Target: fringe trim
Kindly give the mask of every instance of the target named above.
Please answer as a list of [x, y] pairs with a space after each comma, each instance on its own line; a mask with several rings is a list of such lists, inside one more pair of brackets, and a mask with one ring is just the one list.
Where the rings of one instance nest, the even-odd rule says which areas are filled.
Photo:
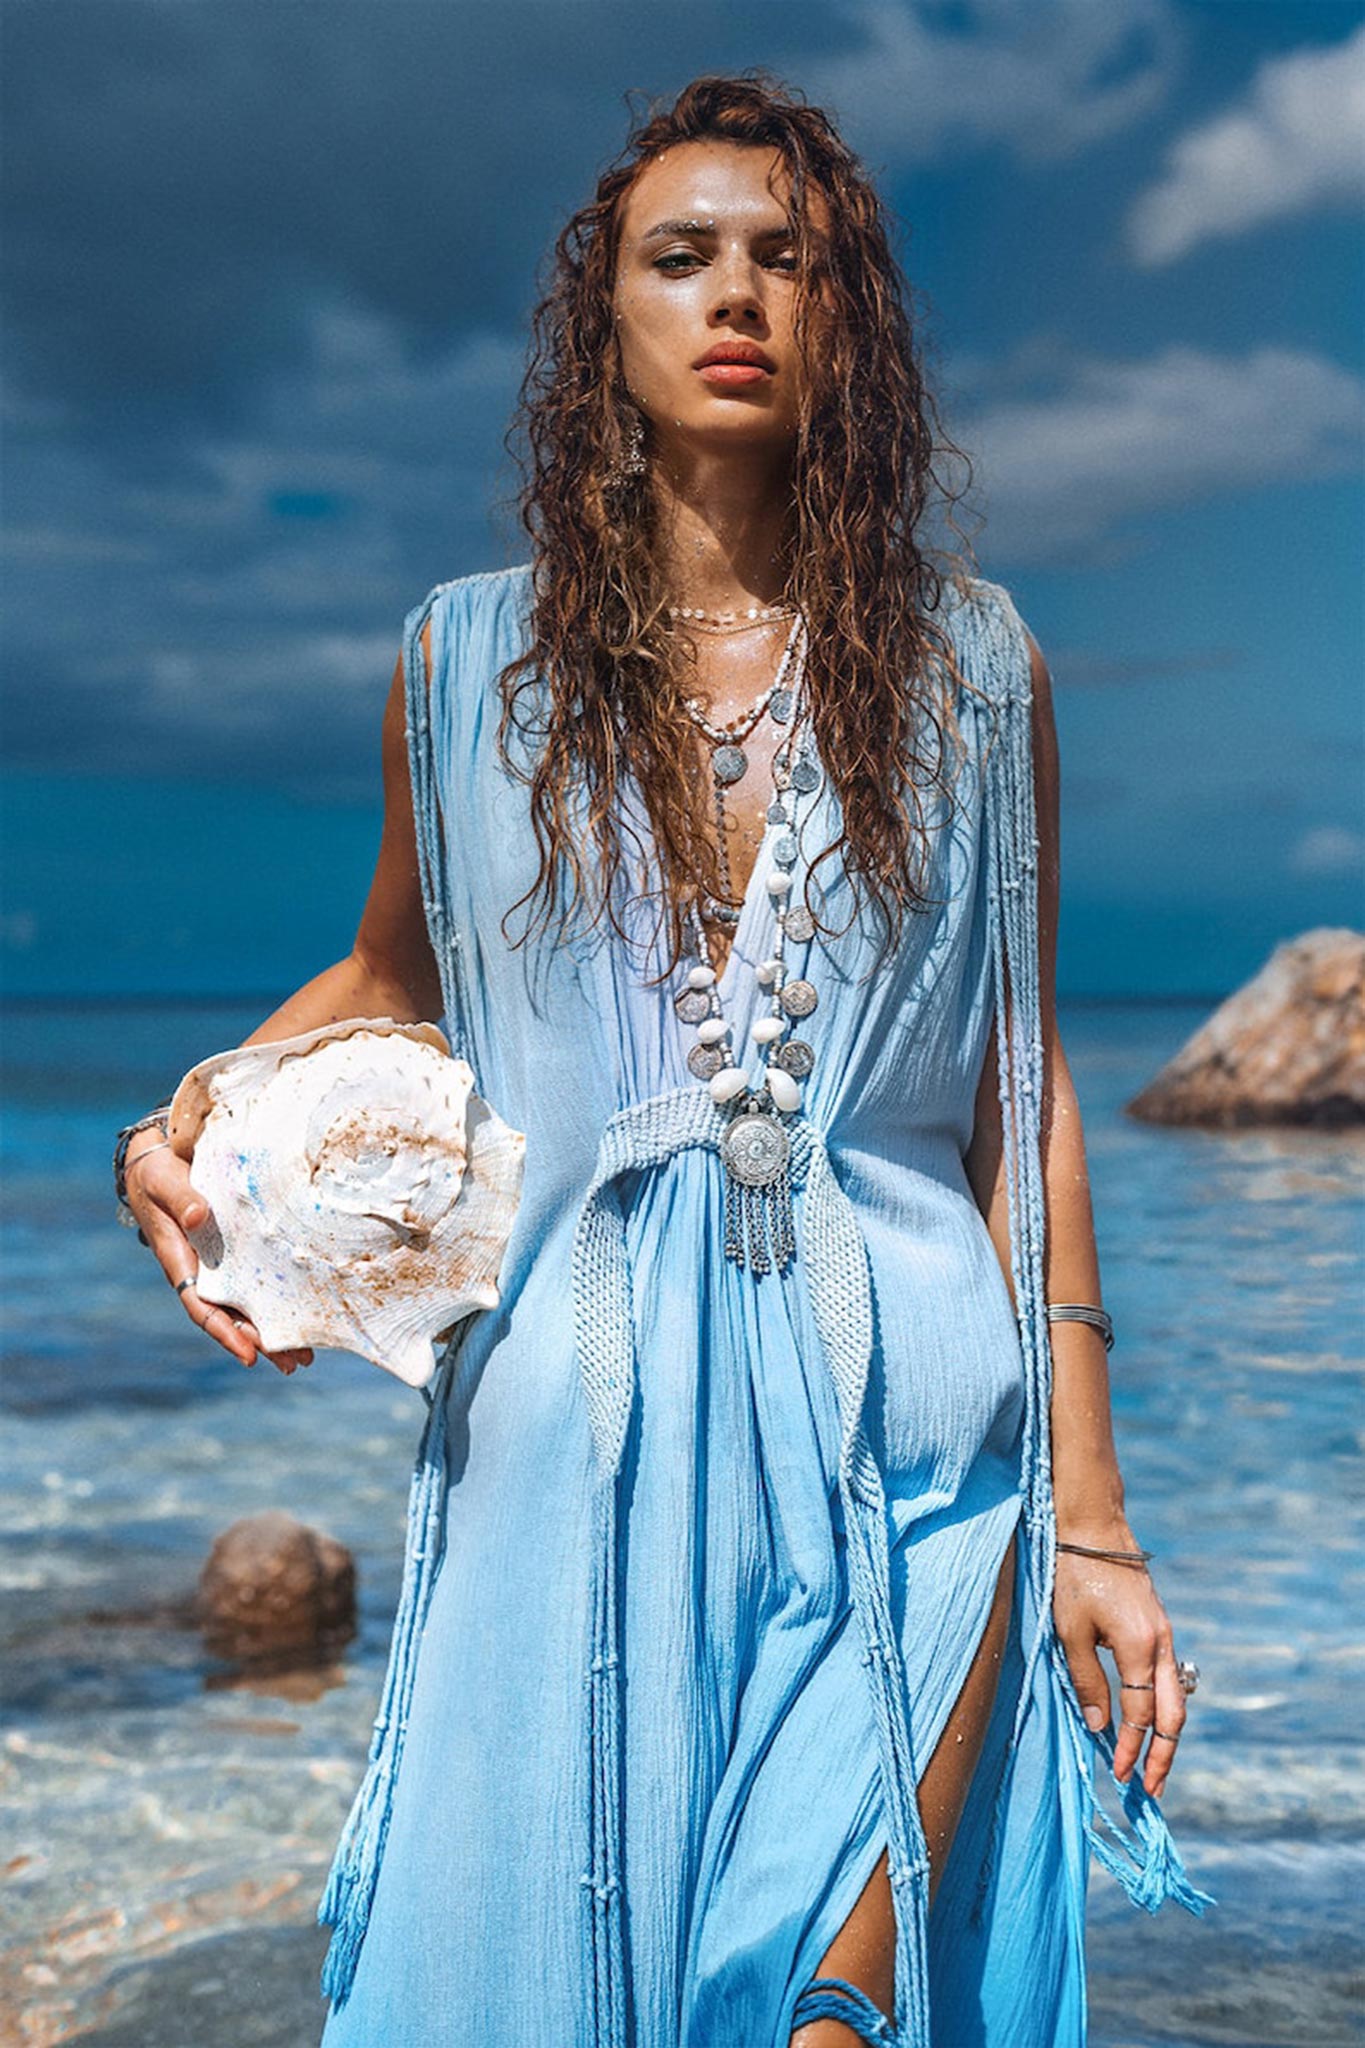
[[430, 1404], [410, 1488], [403, 1578], [380, 1705], [373, 1726], [367, 1768], [344, 1827], [316, 1917], [334, 1929], [320, 1976], [323, 1995], [341, 2006], [349, 1995], [367, 1928], [390, 1823], [394, 1787], [402, 1757], [422, 1635], [443, 1552], [447, 1470], [446, 1461], [447, 1399], [458, 1337], [467, 1325], [462, 1324], [438, 1367], [427, 1398]]
[[[1113, 1737], [1087, 1727], [1051, 1615], [1057, 1554], [1050, 1439], [1052, 1364], [1044, 1272], [1046, 1213], [1040, 1127], [1044, 1081], [1037, 895], [1037, 831], [1032, 736], [1033, 691], [1030, 654], [1023, 622], [1004, 588], [977, 578], [974, 602], [963, 607], [960, 631], [969, 674], [989, 695], [999, 723], [987, 749], [984, 793], [989, 920], [994, 974], [998, 1081], [1004, 1139], [1012, 1277], [1025, 1380], [1022, 1468], [1026, 1554], [1036, 1611], [1015, 1718], [993, 1804], [988, 1845], [971, 1915], [979, 1925], [997, 1859], [1005, 1795], [1044, 1657], [1064, 1702], [1064, 1720], [1085, 1792], [1088, 1837], [1100, 1860], [1134, 1901], [1152, 1912], [1169, 1897], [1199, 1915], [1214, 1899], [1190, 1886], [1160, 1807], [1135, 1778], [1119, 1789], [1130, 1832], [1126, 1838], [1095, 1801], [1093, 1779], [1096, 1748], [1112, 1768]], [[1117, 1852], [1102, 1830], [1122, 1845]]]

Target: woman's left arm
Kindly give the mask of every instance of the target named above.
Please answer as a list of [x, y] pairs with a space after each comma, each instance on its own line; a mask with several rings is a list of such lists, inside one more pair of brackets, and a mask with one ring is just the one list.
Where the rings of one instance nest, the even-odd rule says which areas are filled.
[[[1166, 1611], [1145, 1568], [1058, 1552], [1053, 1617], [1089, 1725], [1103, 1728], [1111, 1713], [1109, 1682], [1096, 1651], [1103, 1645], [1112, 1652], [1120, 1681], [1114, 1774], [1126, 1781], [1152, 1728], [1142, 1776], [1147, 1792], [1160, 1796], [1165, 1786], [1186, 1714]], [[1038, 837], [1038, 919], [1040, 998], [1044, 1072], [1041, 1129], [1046, 1215], [1044, 1274], [1047, 1302], [1101, 1303], [1099, 1268], [1082, 1124], [1076, 1093], [1057, 1026], [1055, 992], [1060, 861], [1058, 749], [1049, 670], [1031, 634], [1034, 782]], [[1051, 1449], [1058, 1539], [1096, 1549], [1138, 1549], [1125, 1513], [1124, 1490], [1113, 1437], [1106, 1347], [1099, 1329], [1069, 1319], [1048, 1324], [1053, 1366]], [[991, 1039], [977, 1100], [977, 1124], [965, 1166], [1009, 1280], [1010, 1258], [994, 1043]]]

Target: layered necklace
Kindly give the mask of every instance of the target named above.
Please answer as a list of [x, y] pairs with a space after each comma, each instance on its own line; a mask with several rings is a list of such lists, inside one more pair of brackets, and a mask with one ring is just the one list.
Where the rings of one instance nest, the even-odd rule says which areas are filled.
[[[790, 903], [803, 828], [822, 780], [804, 699], [804, 622], [796, 615], [775, 678], [743, 715], [726, 725], [713, 724], [695, 698], [685, 704], [689, 720], [710, 745], [722, 896], [691, 903], [689, 923], [696, 961], [673, 1000], [680, 1021], [696, 1027], [696, 1041], [687, 1055], [688, 1068], [731, 1113], [719, 1143], [726, 1181], [724, 1250], [726, 1257], [757, 1272], [784, 1271], [795, 1253], [789, 1169], [792, 1142], [784, 1119], [801, 1108], [801, 1082], [813, 1071], [814, 1051], [805, 1039], [789, 1035], [791, 1025], [812, 1015], [818, 1004], [817, 991], [807, 979], [788, 979], [784, 948], [813, 938], [816, 923], [808, 908]], [[770, 951], [756, 969], [756, 979], [770, 994], [769, 1012], [754, 1019], [749, 1035], [763, 1064], [762, 1080], [751, 1081], [722, 1005], [719, 979], [711, 959], [706, 919], [737, 931], [743, 906], [733, 903], [728, 846], [726, 794], [747, 772], [744, 744], [765, 714], [790, 731], [774, 753], [767, 824], [778, 833], [772, 845], [773, 867], [766, 884], [775, 919]]]

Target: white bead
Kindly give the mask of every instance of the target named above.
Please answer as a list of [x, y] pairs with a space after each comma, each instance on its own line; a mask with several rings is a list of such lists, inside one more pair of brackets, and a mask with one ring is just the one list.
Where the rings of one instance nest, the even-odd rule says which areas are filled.
[[784, 1069], [769, 1065], [764, 1072], [768, 1091], [776, 1107], [785, 1112], [797, 1109], [801, 1101], [801, 1090], [795, 1078]]
[[716, 979], [714, 971], [709, 965], [699, 965], [689, 970], [687, 977], [687, 985], [694, 989], [706, 989], [713, 985]]
[[718, 1104], [730, 1101], [747, 1087], [747, 1079], [743, 1069], [732, 1066], [724, 1068], [709, 1081], [709, 1089], [712, 1099]]
[[755, 1021], [751, 1028], [751, 1038], [757, 1044], [769, 1044], [780, 1038], [785, 1028], [784, 1019], [773, 1017], [764, 1017]]
[[771, 987], [777, 980], [782, 971], [783, 963], [780, 959], [771, 958], [761, 963], [756, 970], [756, 978], [762, 987]]
[[791, 874], [778, 871], [768, 877], [766, 886], [769, 894], [775, 898], [779, 898], [789, 893], [792, 887], [793, 879]]
[[728, 1023], [722, 1016], [704, 1018], [699, 1024], [697, 1030], [698, 1041], [704, 1045], [715, 1045], [726, 1037], [730, 1028]]

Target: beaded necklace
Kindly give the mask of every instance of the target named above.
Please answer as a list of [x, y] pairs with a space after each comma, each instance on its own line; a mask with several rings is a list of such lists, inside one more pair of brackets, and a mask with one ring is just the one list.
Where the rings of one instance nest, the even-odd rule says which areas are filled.
[[[712, 725], [694, 699], [687, 702], [688, 717], [711, 744], [721, 883], [728, 899], [731, 888], [724, 793], [748, 768], [742, 744], [765, 713], [793, 730], [773, 756], [768, 825], [778, 830], [766, 885], [776, 921], [771, 951], [755, 971], [760, 986], [771, 991], [769, 1013], [756, 1019], [749, 1034], [765, 1061], [762, 1081], [752, 1086], [725, 1017], [701, 907], [695, 899], [688, 918], [698, 963], [688, 969], [673, 1004], [681, 1021], [697, 1026], [697, 1041], [688, 1053], [688, 1069], [708, 1088], [713, 1102], [732, 1111], [719, 1145], [726, 1178], [724, 1255], [759, 1272], [785, 1270], [795, 1252], [789, 1170], [791, 1139], [784, 1118], [801, 1108], [801, 1082], [813, 1071], [814, 1051], [804, 1039], [785, 1036], [791, 1023], [814, 1013], [818, 993], [807, 979], [786, 980], [785, 942], [804, 943], [814, 935], [815, 921], [807, 907], [789, 904], [800, 847], [802, 798], [813, 799], [822, 781], [804, 700], [804, 621], [796, 617], [775, 678], [745, 714], [725, 726]], [[738, 927], [743, 906], [708, 897], [704, 914], [729, 927]]]

